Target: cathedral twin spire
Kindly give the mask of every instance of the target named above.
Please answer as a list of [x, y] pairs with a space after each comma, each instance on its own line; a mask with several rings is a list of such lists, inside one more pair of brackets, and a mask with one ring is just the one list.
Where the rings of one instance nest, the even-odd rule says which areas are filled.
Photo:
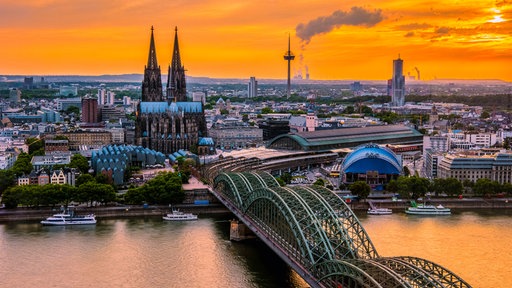
[[[162, 89], [161, 74], [160, 67], [157, 61], [156, 51], [153, 31], [154, 29], [152, 25], [151, 30], [150, 46], [149, 51], [148, 62], [145, 68], [144, 79], [142, 85], [142, 101], [149, 102], [160, 102], [165, 100]], [[181, 61], [178, 42], [177, 27], [175, 29], [174, 49], [173, 49], [171, 65], [169, 64], [166, 94], [168, 101], [176, 101], [181, 102], [186, 101], [186, 90], [185, 71], [184, 66], [181, 65]]]

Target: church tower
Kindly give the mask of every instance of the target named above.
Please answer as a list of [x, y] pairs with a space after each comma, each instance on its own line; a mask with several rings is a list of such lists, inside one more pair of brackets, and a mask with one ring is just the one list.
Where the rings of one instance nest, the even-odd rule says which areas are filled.
[[175, 29], [175, 34], [174, 45], [171, 64], [168, 69], [167, 92], [167, 97], [168, 101], [181, 102], [187, 101], [185, 70], [181, 63], [179, 48], [177, 30], [177, 26]]
[[151, 34], [149, 54], [148, 58], [148, 62], [145, 68], [144, 75], [144, 79], [142, 83], [142, 101], [149, 102], [154, 102], [163, 101], [163, 96], [161, 76], [160, 66], [158, 65], [157, 61], [155, 45], [153, 31], [153, 25], [151, 28]]

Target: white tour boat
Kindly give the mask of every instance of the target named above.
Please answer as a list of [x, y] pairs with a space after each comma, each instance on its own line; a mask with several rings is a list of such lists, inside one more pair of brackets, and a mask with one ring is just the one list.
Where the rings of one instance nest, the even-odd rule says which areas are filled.
[[372, 208], [368, 208], [367, 213], [367, 214], [372, 215], [388, 215], [393, 213], [392, 209], [386, 208], [378, 208], [374, 207]]
[[392, 209], [387, 208], [383, 208], [377, 207], [373, 201], [368, 201], [369, 206], [370, 206], [367, 211], [367, 214], [372, 215], [388, 215], [393, 213]]
[[174, 210], [173, 208], [172, 213], [169, 213], [164, 216], [163, 217], [164, 220], [173, 221], [180, 221], [197, 220], [198, 218], [198, 216], [194, 214], [190, 213], [185, 213], [178, 210]]
[[416, 205], [413, 201], [412, 206], [413, 207], [408, 207], [405, 212], [408, 214], [415, 215], [451, 215], [451, 211], [450, 208], [447, 208], [441, 205], [434, 205], [418, 204]]
[[94, 214], [82, 215], [75, 215], [74, 211], [70, 210], [68, 211], [62, 211], [62, 212], [49, 217], [41, 221], [41, 224], [46, 225], [60, 226], [65, 225], [95, 225], [97, 221]]

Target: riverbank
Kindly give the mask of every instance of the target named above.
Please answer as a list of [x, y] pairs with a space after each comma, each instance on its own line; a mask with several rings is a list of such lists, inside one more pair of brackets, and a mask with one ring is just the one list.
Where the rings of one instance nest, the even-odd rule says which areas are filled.
[[[170, 207], [161, 205], [152, 205], [145, 207], [139, 205], [135, 206], [123, 205], [124, 206], [96, 207], [77, 206], [75, 210], [77, 214], [95, 214], [98, 219], [130, 217], [160, 217], [170, 212]], [[430, 200], [431, 203], [440, 204], [448, 208], [465, 210], [478, 209], [512, 209], [512, 199], [506, 198], [498, 198], [486, 199], [480, 198], [450, 199], [440, 198]], [[0, 222], [27, 221], [39, 221], [59, 212], [59, 208], [51, 208], [30, 208], [0, 209]], [[358, 211], [367, 210], [370, 202], [381, 208], [389, 208], [398, 211], [403, 211], [410, 206], [410, 201], [406, 200], [393, 201], [389, 199], [368, 200], [352, 202], [348, 204], [352, 210]], [[212, 203], [208, 205], [196, 205], [190, 204], [176, 205], [173, 207], [185, 212], [190, 212], [198, 215], [225, 214], [232, 213], [220, 203]]]

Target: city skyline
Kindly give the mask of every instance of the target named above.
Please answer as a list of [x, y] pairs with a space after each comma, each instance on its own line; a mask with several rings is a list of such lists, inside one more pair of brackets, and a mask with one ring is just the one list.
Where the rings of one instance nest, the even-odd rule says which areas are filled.
[[158, 61], [163, 70], [171, 61], [172, 43], [175, 25], [179, 29], [182, 62], [189, 76], [220, 78], [261, 78], [286, 79], [286, 64], [281, 55], [287, 50], [288, 32], [291, 36], [291, 50], [297, 56], [292, 65], [292, 75], [310, 73], [311, 80], [346, 80], [350, 79], [383, 80], [392, 78], [392, 62], [399, 54], [404, 61], [404, 76], [416, 76], [419, 68], [422, 80], [446, 78], [471, 79], [497, 79], [512, 81], [510, 48], [512, 24], [512, 3], [508, 1], [414, 1], [348, 1], [267, 1], [224, 2], [214, 1], [174, 1], [170, 4], [151, 0], [126, 3], [120, 0], [108, 1], [79, 1], [45, 0], [23, 1], [0, 0], [0, 33], [2, 37], [0, 74], [16, 75], [91, 75], [139, 73], [146, 59], [151, 25], [155, 27], [155, 38]]

